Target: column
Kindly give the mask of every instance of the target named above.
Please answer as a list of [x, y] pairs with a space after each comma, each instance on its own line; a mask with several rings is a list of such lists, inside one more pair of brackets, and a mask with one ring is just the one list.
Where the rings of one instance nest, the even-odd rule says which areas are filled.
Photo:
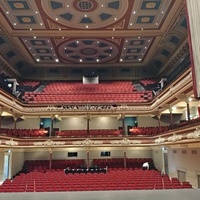
[[3, 116], [1, 116], [3, 112], [3, 106], [0, 106], [0, 127], [1, 129], [2, 117]]
[[126, 168], [126, 147], [123, 148], [124, 156], [124, 168]]
[[192, 76], [193, 82], [194, 94], [196, 98], [200, 98], [200, 54], [200, 41], [199, 37], [200, 29], [200, 20], [199, 22], [200, 16], [200, 11], [199, 13], [200, 7], [200, 1], [198, 0], [186, 0], [187, 8], [187, 14], [188, 30], [189, 40], [190, 54], [192, 70]]
[[53, 168], [52, 167], [52, 154], [53, 152], [51, 148], [49, 148], [49, 169]]
[[91, 119], [89, 114], [88, 113], [86, 118], [87, 120], [87, 135], [89, 135], [90, 127], [90, 119]]
[[157, 117], [158, 122], [159, 132], [161, 132], [161, 120], [160, 122], [161, 115], [160, 115], [158, 116]]
[[14, 116], [13, 115], [14, 123], [14, 132], [16, 132], [17, 124], [17, 120], [18, 118]]
[[53, 134], [53, 125], [55, 116], [53, 114], [51, 117], [51, 125], [50, 136], [49, 134], [50, 138]]
[[171, 105], [169, 109], [170, 115], [170, 123], [173, 124], [173, 119], [172, 108]]
[[125, 135], [126, 135], [125, 132], [125, 114], [122, 114], [122, 118], [121, 116], [122, 122], [122, 134]]
[[90, 157], [89, 159], [89, 154], [90, 148], [86, 148], [86, 154], [87, 152], [86, 161], [86, 166], [88, 170], [90, 166], [89, 161]]
[[190, 120], [190, 111], [189, 100], [190, 99], [186, 100], [187, 110], [187, 116], [189, 122]]

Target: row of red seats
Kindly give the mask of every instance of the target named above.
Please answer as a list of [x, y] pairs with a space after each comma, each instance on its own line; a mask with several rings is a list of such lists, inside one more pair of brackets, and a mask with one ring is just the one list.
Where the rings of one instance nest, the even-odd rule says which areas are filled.
[[24, 81], [20, 82], [20, 85], [27, 86], [35, 87], [39, 85], [41, 83], [38, 81]]
[[84, 102], [86, 103], [91, 102], [95, 103], [116, 102], [147, 102], [151, 100], [152, 100], [152, 93], [137, 94], [131, 93], [133, 94], [120, 94], [122, 95], [114, 94], [109, 94], [105, 95], [95, 94], [91, 95], [87, 94], [71, 95], [55, 95], [57, 94], [46, 95], [42, 94], [34, 96], [30, 95], [24, 95], [22, 99], [27, 103], [52, 103], [69, 103], [74, 102], [72, 103], [78, 102], [82, 103]]
[[48, 132], [47, 130], [43, 129], [12, 129], [4, 128], [0, 128], [0, 133], [3, 134], [14, 137], [46, 137]]
[[158, 83], [157, 82], [157, 81], [153, 79], [144, 79], [139, 81], [141, 82], [141, 83], [146, 86], [149, 85]]
[[[143, 190], [166, 189], [176, 189], [193, 188], [188, 182], [174, 184], [167, 176], [161, 176], [160, 172], [153, 170], [145, 170], [147, 171], [139, 170], [128, 170], [120, 169], [118, 170], [109, 170], [106, 174], [102, 173], [96, 174], [97, 173], [91, 174], [70, 174], [66, 175], [63, 170], [57, 171], [49, 171], [45, 173], [35, 171], [26, 174], [22, 173], [18, 176], [15, 177], [12, 181], [8, 180], [4, 181], [0, 188], [0, 192], [44, 192], [67, 191], [87, 191], [110, 190]], [[165, 179], [168, 180], [170, 181], [165, 181]]]
[[[68, 167], [71, 168], [76, 169], [81, 167], [79, 166], [84, 166], [85, 164], [84, 159], [74, 159], [72, 160], [52, 160], [51, 165], [51, 169], [64, 169]], [[41, 170], [45, 171], [45, 170], [49, 169], [49, 160], [26, 160], [24, 164], [24, 168], [29, 171], [36, 170]]]
[[[107, 166], [109, 168], [123, 168], [124, 166], [124, 158], [111, 158], [109, 159], [95, 159], [93, 160], [93, 164], [94, 166], [98, 166], [102, 168], [105, 168]], [[126, 166], [129, 168], [141, 168], [143, 164], [143, 163], [148, 162], [149, 164], [149, 165], [153, 166], [153, 160], [150, 158], [126, 158]]]
[[131, 127], [133, 128], [129, 129], [129, 133], [133, 136], [139, 136], [137, 135], [148, 136], [152, 136], [160, 134], [158, 133], [163, 133], [168, 131], [169, 129], [170, 131], [170, 127], [168, 126], [161, 126], [160, 128], [158, 127]]
[[99, 129], [94, 130], [90, 129], [92, 130], [89, 130], [89, 134], [87, 134], [87, 130], [65, 130], [57, 131], [54, 133], [58, 136], [64, 137], [69, 136], [80, 137], [89, 135], [90, 136], [107, 136], [111, 135], [112, 136], [118, 136], [122, 133], [121, 132], [120, 130], [112, 129], [101, 129], [97, 130]]

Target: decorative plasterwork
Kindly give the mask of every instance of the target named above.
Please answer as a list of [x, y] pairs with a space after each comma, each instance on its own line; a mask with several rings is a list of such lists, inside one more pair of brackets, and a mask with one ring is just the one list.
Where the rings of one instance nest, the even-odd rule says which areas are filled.
[[103, 141], [98, 140], [100, 141], [87, 139], [86, 140], [80, 141], [75, 141], [71, 143], [74, 145], [87, 145], [85, 146], [92, 145], [99, 145], [103, 144]]
[[122, 139], [124, 140], [116, 140], [109, 142], [112, 144], [128, 145], [135, 144], [140, 144], [143, 142], [140, 140], [130, 140], [126, 138]]
[[200, 137], [200, 130], [198, 127], [194, 132], [190, 133], [187, 134], [187, 138], [190, 139], [199, 139]]
[[155, 143], [161, 143], [165, 142], [165, 138], [158, 137], [160, 138], [155, 139]]
[[18, 146], [18, 142], [17, 142], [12, 139], [8, 141], [5, 141], [5, 144], [11, 146]]
[[47, 140], [43, 142], [34, 142], [33, 145], [36, 146], [58, 146], [66, 144], [64, 143], [66, 142], [57, 141]]
[[168, 137], [167, 141], [168, 140], [170, 142], [175, 142], [181, 140], [182, 140], [182, 135], [178, 135], [174, 134], [172, 136]]

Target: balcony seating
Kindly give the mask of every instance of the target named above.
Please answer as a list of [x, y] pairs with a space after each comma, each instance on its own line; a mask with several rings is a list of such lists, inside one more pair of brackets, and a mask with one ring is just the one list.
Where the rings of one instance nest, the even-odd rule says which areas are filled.
[[90, 103], [126, 103], [143, 102], [147, 102], [151, 101], [153, 96], [151, 91], [137, 91], [130, 81], [111, 81], [109, 82], [103, 82], [99, 84], [84, 84], [76, 82], [64, 82], [50, 83], [44, 88], [43, 92], [34, 92], [26, 91], [22, 98], [26, 103], [41, 104], [55, 104]]
[[[44, 172], [34, 171], [27, 173], [21, 173], [12, 180], [5, 180], [0, 187], [0, 192], [48, 192], [71, 191], [96, 191], [119, 190], [143, 190], [166, 189], [180, 189], [191, 188], [189, 183], [179, 183], [179, 187], [173, 187], [172, 181], [167, 175], [163, 176], [156, 170], [146, 170], [144, 171], [140, 169], [122, 169], [114, 170], [110, 169], [105, 173], [83, 173], [65, 174], [64, 170], [55, 170]], [[164, 180], [168, 180], [167, 182]]]

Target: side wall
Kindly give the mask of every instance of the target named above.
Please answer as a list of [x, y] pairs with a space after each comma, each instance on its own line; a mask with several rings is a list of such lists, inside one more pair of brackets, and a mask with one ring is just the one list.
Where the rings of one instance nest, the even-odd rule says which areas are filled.
[[11, 167], [10, 176], [12, 177], [22, 169], [24, 162], [24, 152], [18, 151], [14, 150], [16, 151], [12, 151], [11, 162]]
[[186, 181], [189, 181], [194, 187], [198, 187], [198, 185], [197, 176], [200, 175], [200, 149], [193, 149], [185, 148], [183, 149], [168, 149], [168, 156], [169, 172], [169, 176], [172, 177], [178, 177], [178, 173], [177, 172], [178, 170], [183, 171], [186, 173]]

